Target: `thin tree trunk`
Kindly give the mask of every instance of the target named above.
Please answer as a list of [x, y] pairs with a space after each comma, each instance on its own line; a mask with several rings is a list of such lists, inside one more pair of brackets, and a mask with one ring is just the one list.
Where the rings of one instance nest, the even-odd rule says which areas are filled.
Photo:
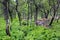
[[30, 5], [28, 0], [28, 15], [27, 22], [27, 26], [29, 24], [29, 20], [30, 12], [30, 8], [29, 4]]
[[36, 21], [37, 21], [38, 12], [38, 8], [36, 4], [35, 6], [35, 12], [34, 16], [35, 24], [37, 25]]
[[18, 0], [16, 0], [16, 10], [19, 20], [20, 26], [21, 24], [21, 14], [18, 10]]
[[54, 3], [53, 7], [54, 13], [50, 23], [48, 24], [51, 26], [54, 20], [54, 19], [56, 12], [54, 0], [53, 1], [53, 5]]
[[30, 27], [32, 23], [32, 15], [33, 17], [32, 8], [32, 3], [30, 3], [30, 10], [31, 16], [30, 16], [31, 18]]
[[45, 14], [45, 18], [47, 19], [48, 18], [49, 10], [46, 11], [48, 12], [44, 12]]
[[13, 17], [12, 14], [13, 10], [10, 10], [10, 0], [9, 0], [8, 5], [8, 9], [11, 21], [12, 22], [13, 21]]

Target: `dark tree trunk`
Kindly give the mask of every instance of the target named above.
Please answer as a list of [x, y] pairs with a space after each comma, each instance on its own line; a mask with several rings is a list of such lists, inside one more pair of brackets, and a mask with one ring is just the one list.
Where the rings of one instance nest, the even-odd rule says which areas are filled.
[[18, 15], [20, 26], [21, 24], [21, 14], [18, 10], [18, 0], [16, 0], [16, 11]]
[[32, 20], [32, 15], [33, 17], [32, 8], [32, 4], [31, 7], [31, 22]]
[[34, 17], [35, 23], [37, 26], [36, 20], [37, 22], [38, 12], [38, 7], [35, 3], [35, 12]]
[[48, 24], [51, 26], [54, 20], [55, 14], [56, 14], [56, 10], [54, 0], [53, 3], [53, 7], [54, 13], [50, 23]]
[[[51, 26], [53, 22], [54, 18], [56, 14], [57, 9], [58, 11], [59, 5], [59, 1], [57, 1], [57, 6], [55, 6], [54, 0], [53, 1], [53, 6], [54, 12], [53, 16], [49, 25]], [[58, 20], [57, 21], [58, 23]]]
[[9, 0], [8, 5], [9, 17], [10, 15], [11, 23], [13, 21], [13, 17], [12, 14], [13, 10], [10, 10], [10, 0]]
[[9, 26], [9, 20], [8, 9], [8, 1], [10, 0], [3, 0], [4, 10], [4, 17], [6, 21], [6, 33], [8, 36], [12, 36], [10, 35]]
[[30, 5], [29, 0], [28, 0], [27, 4], [28, 2], [28, 14], [27, 21], [27, 25], [29, 25], [29, 21], [30, 11]]
[[48, 12], [44, 11], [46, 20], [48, 18], [49, 10], [46, 11]]

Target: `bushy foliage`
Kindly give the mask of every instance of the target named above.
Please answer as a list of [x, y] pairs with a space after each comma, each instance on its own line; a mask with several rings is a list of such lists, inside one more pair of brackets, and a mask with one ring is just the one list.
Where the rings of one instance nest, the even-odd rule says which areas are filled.
[[[3, 18], [0, 18], [0, 40], [60, 40], [60, 31], [59, 33], [60, 29], [60, 26], [59, 28], [60, 25], [59, 26], [60, 21], [59, 22], [59, 23], [54, 22], [52, 27], [51, 28], [47, 28], [42, 26], [34, 26], [32, 23], [32, 26], [28, 26], [26, 25], [27, 26], [22, 25], [24, 26], [19, 26], [17, 21], [16, 23], [17, 19], [16, 21], [15, 19], [13, 23], [12, 21], [13, 25], [11, 27], [10, 34], [11, 32], [11, 37], [7, 36], [5, 32], [5, 22]], [[57, 26], [57, 24], [58, 24], [58, 25]]]

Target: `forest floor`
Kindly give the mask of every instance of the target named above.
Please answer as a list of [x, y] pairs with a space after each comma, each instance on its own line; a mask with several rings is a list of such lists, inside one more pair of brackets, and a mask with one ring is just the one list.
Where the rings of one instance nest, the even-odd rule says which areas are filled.
[[11, 31], [10, 29], [11, 36], [10, 37], [6, 35], [5, 29], [6, 27], [5, 28], [5, 23], [4, 18], [0, 18], [0, 40], [60, 40], [60, 19], [58, 23], [55, 21], [53, 23], [51, 28], [46, 28], [42, 26], [34, 26], [32, 23], [32, 26], [19, 26], [18, 20], [16, 19], [14, 19], [13, 23], [12, 21]]

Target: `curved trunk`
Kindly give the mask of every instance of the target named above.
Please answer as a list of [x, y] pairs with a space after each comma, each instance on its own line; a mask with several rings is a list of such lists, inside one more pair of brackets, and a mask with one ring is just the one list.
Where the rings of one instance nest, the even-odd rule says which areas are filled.
[[48, 24], [51, 26], [54, 20], [55, 14], [56, 14], [56, 10], [54, 0], [53, 1], [53, 7], [54, 13], [50, 23]]

